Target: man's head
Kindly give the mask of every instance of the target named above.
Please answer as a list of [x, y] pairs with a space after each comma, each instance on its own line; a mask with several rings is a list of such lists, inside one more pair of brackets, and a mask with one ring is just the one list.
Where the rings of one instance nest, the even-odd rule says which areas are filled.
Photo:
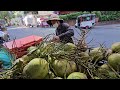
[[63, 20], [59, 18], [60, 17], [56, 14], [52, 14], [47, 22], [48, 24], [52, 24], [54, 28], [55, 26], [56, 28], [61, 24], [59, 23], [63, 23]]

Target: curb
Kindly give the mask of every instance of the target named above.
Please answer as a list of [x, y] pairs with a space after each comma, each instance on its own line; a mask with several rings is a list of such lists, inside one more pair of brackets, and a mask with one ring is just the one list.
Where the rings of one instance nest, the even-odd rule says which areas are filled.
[[118, 21], [111, 21], [99, 22], [95, 25], [97, 26], [106, 25], [119, 24], [120, 24], [120, 23], [119, 19]]

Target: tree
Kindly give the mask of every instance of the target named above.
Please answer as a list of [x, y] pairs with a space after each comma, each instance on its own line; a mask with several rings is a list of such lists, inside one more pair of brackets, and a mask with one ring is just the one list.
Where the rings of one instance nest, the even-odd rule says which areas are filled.
[[0, 11], [0, 19], [4, 19], [6, 17], [10, 17], [8, 11]]
[[15, 17], [22, 17], [24, 15], [24, 11], [13, 11], [14, 18]]
[[27, 14], [31, 12], [33, 14], [38, 14], [38, 11], [24, 11], [24, 14]]

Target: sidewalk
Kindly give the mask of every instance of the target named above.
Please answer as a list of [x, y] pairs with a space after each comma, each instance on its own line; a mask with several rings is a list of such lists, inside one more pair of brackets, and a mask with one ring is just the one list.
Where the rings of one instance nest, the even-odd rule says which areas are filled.
[[120, 24], [120, 20], [115, 20], [117, 21], [107, 21], [99, 22], [95, 25], [97, 26], [106, 25], [119, 24]]
[[9, 29], [17, 29], [24, 28], [28, 28], [30, 27], [22, 26], [10, 26], [6, 28]]

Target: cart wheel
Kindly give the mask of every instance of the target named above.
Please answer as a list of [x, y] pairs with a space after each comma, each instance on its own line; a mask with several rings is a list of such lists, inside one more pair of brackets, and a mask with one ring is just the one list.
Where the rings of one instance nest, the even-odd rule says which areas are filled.
[[76, 28], [77, 28], [76, 24], [75, 27]]
[[86, 26], [86, 29], [89, 29], [89, 26]]
[[92, 29], [92, 27], [89, 28]]

